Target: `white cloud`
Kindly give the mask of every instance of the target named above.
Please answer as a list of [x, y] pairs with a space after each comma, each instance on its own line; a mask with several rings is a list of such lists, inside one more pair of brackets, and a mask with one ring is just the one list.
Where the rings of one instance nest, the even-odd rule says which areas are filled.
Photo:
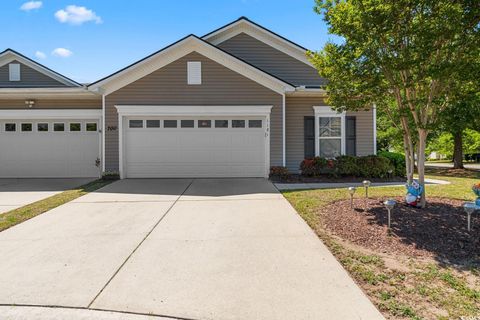
[[37, 51], [36, 50], [35, 55], [38, 59], [46, 59], [47, 57], [45, 53], [41, 51]]
[[92, 21], [98, 24], [103, 22], [101, 17], [97, 16], [95, 12], [85, 7], [73, 5], [69, 5], [64, 9], [58, 10], [55, 14], [56, 19], [62, 23], [68, 23], [72, 25], [80, 25], [86, 22]]
[[57, 48], [52, 51], [52, 55], [59, 57], [65, 58], [70, 57], [73, 53], [73, 52], [67, 49], [63, 48]]
[[30, 2], [25, 2], [20, 8], [21, 10], [28, 11], [41, 8], [42, 6], [42, 1], [28, 1]]

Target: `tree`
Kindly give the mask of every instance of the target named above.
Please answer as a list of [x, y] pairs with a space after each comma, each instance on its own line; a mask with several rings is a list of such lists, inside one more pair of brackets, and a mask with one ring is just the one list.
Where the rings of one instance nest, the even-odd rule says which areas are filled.
[[[329, 102], [340, 110], [358, 110], [370, 108], [374, 105], [384, 113], [398, 116], [402, 130], [408, 182], [412, 182], [415, 165], [415, 152], [417, 156], [417, 167], [420, 183], [424, 184], [425, 151], [428, 134], [436, 126], [438, 115], [446, 109], [453, 79], [461, 79], [460, 70], [465, 70], [471, 62], [473, 53], [480, 44], [479, 37], [480, 5], [477, 0], [316, 0], [315, 11], [323, 15], [330, 32], [343, 38], [343, 42], [339, 44], [328, 42], [322, 51], [310, 54], [311, 60], [321, 75], [329, 80], [327, 87]], [[421, 205], [425, 206], [425, 196], [422, 196]]]
[[471, 77], [473, 81], [469, 82], [462, 81], [460, 86], [449, 97], [449, 102], [444, 112], [441, 113], [439, 117], [440, 127], [442, 131], [449, 132], [453, 137], [453, 161], [455, 169], [463, 168], [463, 157], [464, 151], [463, 140], [466, 129], [478, 130], [480, 127], [480, 82], [478, 81], [480, 74], [478, 65], [472, 65], [468, 70], [464, 70], [463, 77]]

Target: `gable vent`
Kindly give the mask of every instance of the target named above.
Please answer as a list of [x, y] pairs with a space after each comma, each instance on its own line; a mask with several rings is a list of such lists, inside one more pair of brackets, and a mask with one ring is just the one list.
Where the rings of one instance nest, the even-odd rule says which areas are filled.
[[192, 62], [190, 60], [187, 64], [188, 84], [191, 85], [200, 85], [202, 82], [201, 66], [201, 62]]
[[9, 81], [20, 81], [20, 64], [16, 63], [10, 63], [9, 66]]

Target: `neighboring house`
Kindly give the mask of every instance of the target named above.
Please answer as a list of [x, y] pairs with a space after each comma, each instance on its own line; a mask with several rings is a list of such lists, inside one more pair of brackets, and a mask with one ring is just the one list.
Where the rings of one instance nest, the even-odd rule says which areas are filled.
[[83, 177], [98, 176], [103, 171], [119, 171], [122, 178], [153, 177], [267, 177], [271, 166], [285, 166], [296, 173], [302, 160], [316, 155], [331, 157], [342, 154], [367, 155], [375, 153], [375, 109], [359, 112], [336, 113], [324, 103], [326, 80], [321, 78], [306, 57], [306, 49], [243, 17], [202, 37], [191, 35], [107, 77], [88, 85], [82, 85], [43, 66], [10, 49], [0, 53], [0, 177]]

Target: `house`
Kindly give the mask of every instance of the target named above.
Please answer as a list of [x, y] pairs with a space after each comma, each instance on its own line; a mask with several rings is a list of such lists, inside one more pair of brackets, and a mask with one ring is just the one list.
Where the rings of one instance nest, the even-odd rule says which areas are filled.
[[10, 49], [0, 53], [0, 169], [0, 177], [98, 177], [102, 171], [119, 171], [122, 178], [159, 177], [267, 177], [271, 166], [285, 166], [294, 173], [304, 158], [316, 155], [331, 157], [342, 154], [367, 155], [376, 153], [375, 110], [340, 113], [333, 111], [324, 101], [326, 80], [320, 77], [306, 56], [307, 49], [243, 17], [202, 37], [190, 35], [94, 83], [82, 85]]

